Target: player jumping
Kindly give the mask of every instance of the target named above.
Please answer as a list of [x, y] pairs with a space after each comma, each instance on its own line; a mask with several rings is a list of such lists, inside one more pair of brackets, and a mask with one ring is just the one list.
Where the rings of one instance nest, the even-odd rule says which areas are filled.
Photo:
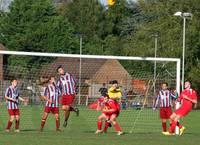
[[57, 69], [57, 71], [60, 76], [60, 78], [58, 80], [57, 84], [60, 89], [62, 97], [62, 109], [64, 112], [64, 121], [63, 126], [65, 127], [67, 126], [67, 122], [70, 115], [70, 111], [72, 111], [76, 112], [77, 116], [79, 115], [79, 111], [78, 108], [73, 108], [72, 105], [73, 104], [76, 93], [76, 82], [73, 76], [70, 74], [64, 71], [63, 67], [61, 66], [60, 65]]

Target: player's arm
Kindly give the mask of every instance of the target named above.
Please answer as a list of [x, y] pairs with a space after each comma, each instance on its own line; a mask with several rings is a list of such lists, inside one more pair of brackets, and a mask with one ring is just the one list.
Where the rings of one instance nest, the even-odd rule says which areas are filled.
[[8, 88], [7, 87], [5, 94], [5, 98], [4, 96], [5, 100], [9, 101], [16, 102], [16, 99], [9, 97], [11, 94], [11, 90]]
[[13, 102], [16, 102], [16, 99], [11, 98], [7, 96], [5, 96], [5, 99]]
[[160, 97], [159, 92], [158, 94], [153, 105], [153, 110], [156, 110], [158, 104], [160, 100]]
[[52, 103], [52, 101], [46, 96], [41, 96], [42, 99], [49, 102], [50, 103]]
[[196, 100], [197, 96], [196, 98], [196, 93], [192, 94], [194, 95], [194, 99], [191, 98], [186, 95], [183, 95], [183, 98], [190, 101], [195, 104], [197, 104], [197, 98]]

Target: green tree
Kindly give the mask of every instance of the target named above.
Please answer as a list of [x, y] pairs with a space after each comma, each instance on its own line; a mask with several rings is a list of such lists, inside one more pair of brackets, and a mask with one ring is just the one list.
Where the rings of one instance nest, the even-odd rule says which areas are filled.
[[[4, 37], [0, 36], [0, 41], [10, 50], [25, 51], [42, 52], [77, 53], [79, 47], [77, 38], [74, 35], [74, 30], [72, 26], [69, 22], [67, 18], [60, 15], [51, 0], [16, 0], [12, 2], [10, 8], [10, 12], [6, 13], [6, 14], [2, 19], [0, 27], [0, 30]], [[29, 65], [39, 65], [47, 59], [41, 57], [40, 58], [34, 57], [23, 57], [19, 59], [13, 59], [12, 55], [9, 59], [9, 63], [13, 64], [17, 63], [24, 66]]]

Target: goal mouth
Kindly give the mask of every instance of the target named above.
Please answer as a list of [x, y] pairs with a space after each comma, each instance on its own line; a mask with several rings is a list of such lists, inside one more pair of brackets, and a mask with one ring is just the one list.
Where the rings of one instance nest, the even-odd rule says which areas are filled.
[[151, 108], [157, 92], [160, 88], [160, 84], [165, 81], [168, 82], [169, 86], [178, 92], [180, 91], [180, 65], [180, 59], [174, 58], [164, 58], [142, 57], [111, 56], [91, 55], [67, 54], [48, 53], [30, 52], [6, 51], [0, 51], [0, 55], [4, 61], [0, 66], [0, 76], [1, 96], [4, 96], [5, 90], [10, 84], [10, 79], [14, 77], [18, 79], [18, 86], [22, 95], [27, 99], [27, 103], [22, 105], [44, 105], [44, 101], [40, 97], [43, 93], [44, 89], [48, 82], [48, 77], [54, 75], [57, 79], [58, 75], [56, 70], [58, 66], [62, 65], [65, 71], [71, 74], [76, 78], [77, 88], [77, 93], [75, 101], [75, 105], [81, 106], [82, 110], [88, 110], [88, 114], [85, 114], [90, 117], [89, 125], [91, 124], [95, 127], [95, 121], [98, 114], [89, 109], [88, 106], [96, 101], [101, 95], [100, 89], [105, 82], [105, 88], [109, 89], [111, 85], [109, 82], [113, 80], [117, 80], [119, 85], [118, 87], [122, 90], [121, 109], [122, 109], [119, 121], [124, 122], [122, 118], [126, 118], [128, 124], [122, 123], [124, 130], [128, 132], [143, 131], [142, 123], [149, 127], [150, 132], [158, 124], [154, 123], [152, 128], [151, 123], [158, 120], [158, 112], [153, 114]]

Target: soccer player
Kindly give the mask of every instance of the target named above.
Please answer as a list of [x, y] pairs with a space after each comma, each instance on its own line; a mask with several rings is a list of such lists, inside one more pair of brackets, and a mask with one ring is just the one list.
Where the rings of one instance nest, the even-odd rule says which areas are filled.
[[153, 110], [156, 110], [157, 105], [159, 104], [160, 108], [160, 117], [162, 125], [162, 133], [166, 132], [167, 130], [167, 126], [166, 122], [169, 120], [170, 124], [171, 122], [170, 117], [172, 113], [172, 98], [173, 98], [177, 97], [173, 95], [168, 89], [168, 83], [164, 82], [161, 84], [161, 88], [162, 88], [159, 92], [156, 98], [156, 100], [153, 107]]
[[116, 80], [111, 81], [110, 84], [113, 85], [109, 88], [108, 93], [109, 97], [114, 100], [119, 101], [120, 101], [120, 100], [122, 96], [121, 90], [118, 85], [118, 81]]
[[[112, 99], [110, 99], [108, 95], [105, 95], [104, 98], [105, 108], [104, 106], [103, 113], [98, 117], [97, 126], [98, 128], [96, 132], [94, 133], [97, 134], [104, 132], [107, 132], [107, 128], [109, 127], [109, 123], [112, 123], [117, 133], [117, 135], [122, 135], [123, 133], [120, 126], [116, 120], [116, 119], [118, 116], [120, 112], [120, 109], [118, 103]], [[102, 126], [104, 118], [106, 120], [108, 120], [105, 125], [105, 127], [108, 127], [103, 129], [105, 130], [102, 130]]]
[[7, 105], [8, 112], [10, 116], [10, 118], [7, 125], [6, 130], [6, 132], [10, 132], [10, 129], [15, 118], [15, 132], [20, 132], [19, 128], [20, 118], [19, 104], [19, 100], [24, 101], [22, 102], [26, 101], [24, 99], [20, 97], [19, 91], [17, 87], [17, 83], [18, 83], [16, 79], [12, 79], [11, 81], [11, 85], [6, 89], [5, 96], [6, 101]]
[[60, 76], [60, 78], [58, 80], [57, 84], [60, 89], [62, 97], [62, 109], [64, 112], [64, 120], [63, 127], [65, 127], [67, 126], [67, 122], [70, 115], [70, 111], [72, 111], [76, 112], [77, 116], [79, 115], [79, 111], [78, 108], [73, 108], [72, 105], [73, 104], [76, 93], [76, 82], [73, 76], [70, 74], [64, 71], [63, 67], [61, 66], [60, 65], [57, 69], [57, 71]]
[[49, 113], [52, 112], [54, 114], [56, 122], [56, 131], [62, 131], [58, 128], [60, 128], [59, 113], [59, 90], [55, 83], [56, 83], [55, 78], [54, 76], [51, 76], [49, 80], [49, 84], [48, 85], [45, 89], [44, 94], [45, 95], [41, 97], [45, 100], [46, 100], [46, 104], [45, 107], [44, 112], [41, 123], [41, 127], [40, 130], [43, 131], [44, 126]]
[[197, 104], [197, 98], [196, 91], [191, 88], [191, 85], [189, 81], [188, 81], [186, 82], [185, 82], [184, 86], [185, 88], [181, 93], [177, 101], [180, 101], [181, 103], [181, 107], [176, 110], [175, 111], [170, 117], [172, 121], [169, 131], [170, 132], [166, 132], [165, 135], [173, 135], [176, 125], [178, 125], [179, 129], [180, 130], [179, 135], [182, 135], [185, 129], [185, 127], [181, 125], [178, 121], [179, 119], [185, 117], [192, 109], [193, 102], [195, 104]]

